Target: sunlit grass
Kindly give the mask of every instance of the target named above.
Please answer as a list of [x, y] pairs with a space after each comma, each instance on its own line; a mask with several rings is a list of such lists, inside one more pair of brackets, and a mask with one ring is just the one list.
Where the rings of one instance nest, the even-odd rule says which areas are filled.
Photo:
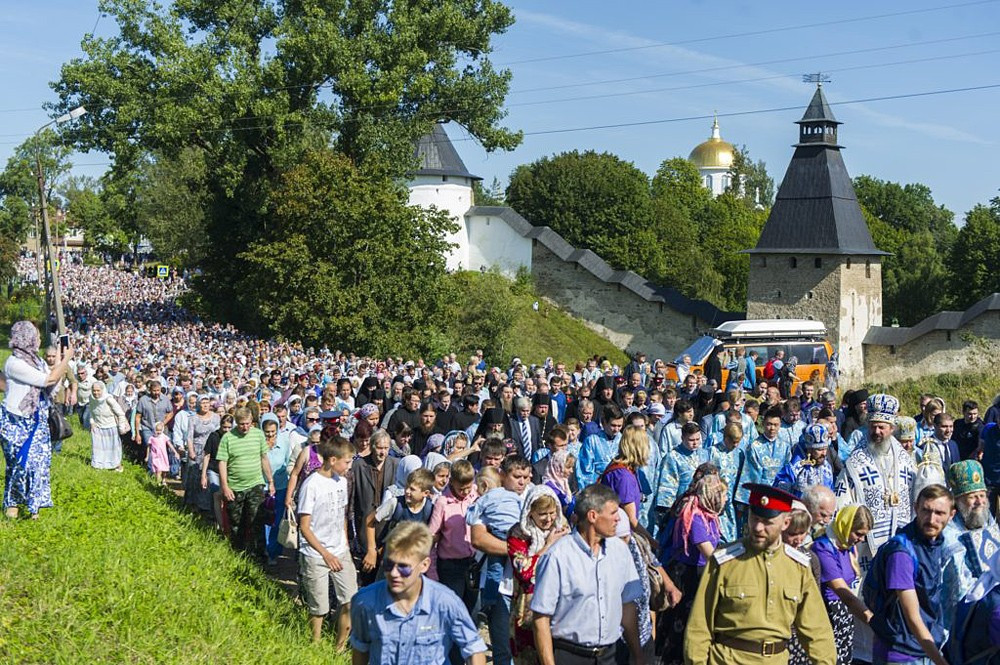
[[332, 663], [348, 661], [336, 653], [331, 640], [310, 646], [305, 610], [295, 606], [286, 593], [255, 564], [232, 552], [224, 541], [201, 518], [181, 512], [176, 496], [152, 483], [145, 472], [128, 464], [124, 473], [97, 470], [89, 467], [89, 436], [80, 432], [74, 418], [75, 435], [53, 459], [52, 482], [55, 507], [41, 511], [41, 520], [0, 521], [0, 663]]

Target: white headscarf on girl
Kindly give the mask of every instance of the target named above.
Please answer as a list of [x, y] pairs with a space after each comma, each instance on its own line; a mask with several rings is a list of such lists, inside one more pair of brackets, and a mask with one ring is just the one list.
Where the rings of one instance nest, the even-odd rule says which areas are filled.
[[399, 500], [404, 494], [409, 475], [423, 465], [421, 459], [415, 455], [408, 455], [400, 460], [397, 466], [394, 484], [385, 490], [382, 502], [376, 509], [375, 515], [377, 522], [383, 522], [389, 519], [394, 513]]
[[[561, 510], [561, 503], [553, 490], [545, 485], [534, 485], [528, 491], [522, 506], [520, 521], [521, 530], [531, 539], [528, 548], [528, 556], [534, 556], [544, 547], [547, 539], [552, 530], [567, 526], [567, 522]], [[544, 495], [550, 496], [555, 502], [556, 518], [550, 530], [543, 530], [535, 524], [530, 515], [535, 502]]]

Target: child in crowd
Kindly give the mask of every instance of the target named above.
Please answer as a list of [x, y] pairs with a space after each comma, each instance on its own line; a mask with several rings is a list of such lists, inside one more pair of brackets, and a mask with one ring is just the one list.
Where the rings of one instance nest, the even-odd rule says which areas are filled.
[[441, 495], [449, 481], [451, 472], [451, 462], [439, 462], [434, 468], [432, 474], [433, 481], [432, 486], [432, 491], [434, 498]]
[[404, 501], [397, 503], [396, 508], [390, 520], [389, 532], [398, 524], [402, 522], [421, 522], [425, 524], [429, 524], [433, 508], [432, 493], [436, 482], [434, 473], [422, 468], [414, 471], [409, 475], [404, 493]]
[[309, 621], [314, 641], [319, 641], [324, 620], [330, 611], [329, 588], [332, 579], [338, 604], [336, 619], [338, 648], [344, 649], [350, 634], [350, 602], [357, 589], [357, 573], [350, 554], [347, 538], [347, 517], [348, 491], [346, 475], [355, 452], [350, 442], [340, 436], [319, 443], [318, 450], [324, 464], [305, 480], [299, 494], [298, 509], [301, 538], [299, 553], [299, 578], [304, 600], [309, 612]]
[[574, 458], [578, 458], [582, 443], [580, 439], [581, 426], [579, 421], [575, 418], [568, 418], [564, 423], [568, 436], [568, 446], [567, 448]]
[[[379, 509], [370, 513], [366, 520], [367, 553], [372, 553], [370, 558], [366, 557], [366, 566], [374, 565], [377, 560], [377, 553], [382, 552], [384, 540], [395, 526], [402, 522], [418, 521], [425, 524], [429, 523], [433, 507], [434, 474], [423, 468], [418, 468], [410, 473], [406, 479], [401, 501], [394, 497], [391, 511]], [[389, 514], [379, 521], [378, 517], [388, 512]], [[384, 523], [387, 528], [381, 528]]]
[[469, 460], [459, 460], [453, 464], [448, 485], [435, 500], [429, 527], [434, 540], [434, 547], [436, 575], [440, 582], [456, 593], [465, 603], [470, 613], [475, 604], [478, 593], [477, 588], [467, 584], [468, 572], [474, 561], [474, 550], [471, 544], [470, 529], [465, 520], [466, 513], [478, 497], [475, 487], [475, 471]]
[[498, 488], [502, 485], [502, 481], [500, 473], [497, 468], [490, 466], [480, 470], [476, 477], [476, 488], [479, 495], [482, 496], [493, 489]]
[[527, 459], [519, 455], [512, 455], [503, 460], [500, 471], [503, 486], [489, 491], [467, 513], [466, 520], [471, 528], [471, 542], [474, 547], [487, 555], [482, 582], [482, 611], [487, 617], [493, 653], [493, 662], [499, 665], [510, 663], [510, 601], [513, 594], [513, 578], [509, 571], [505, 570], [508, 559], [507, 538], [509, 530], [520, 521], [521, 503], [530, 482], [532, 468]]
[[507, 453], [507, 450], [502, 438], [496, 438], [491, 436], [486, 438], [481, 450], [479, 459], [480, 463], [480, 469], [490, 467], [498, 469]]
[[157, 483], [161, 484], [165, 484], [164, 473], [169, 471], [170, 466], [168, 452], [167, 448], [170, 444], [168, 437], [164, 434], [164, 426], [163, 422], [157, 422], [154, 427], [155, 433], [149, 440], [149, 447], [147, 453], [146, 463], [152, 472]]

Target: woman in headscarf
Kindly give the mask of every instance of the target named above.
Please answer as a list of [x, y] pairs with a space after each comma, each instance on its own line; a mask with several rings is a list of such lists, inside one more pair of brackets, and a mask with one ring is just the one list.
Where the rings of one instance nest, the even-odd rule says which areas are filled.
[[[192, 435], [190, 440], [188, 454], [189, 458], [195, 461], [199, 470], [203, 468], [203, 456], [208, 439], [220, 426], [220, 417], [211, 410], [211, 396], [202, 393], [199, 397], [195, 413], [191, 417], [191, 427]], [[184, 500], [186, 504], [194, 505], [200, 510], [206, 512], [211, 510], [211, 498], [209, 492], [202, 488], [200, 476], [189, 474], [185, 478], [185, 491]]]
[[507, 546], [515, 583], [511, 606], [511, 651], [515, 663], [522, 665], [538, 663], [533, 630], [533, 615], [529, 607], [534, 590], [536, 565], [540, 556], [569, 531], [567, 522], [560, 509], [560, 502], [553, 491], [545, 485], [537, 485], [529, 490], [523, 502], [519, 523], [513, 526], [508, 533]]
[[466, 433], [460, 430], [452, 430], [445, 435], [442, 448], [442, 454], [446, 457], [449, 462], [454, 462], [460, 459], [465, 459], [474, 453], [479, 451], [479, 446], [470, 446], [468, 437]]
[[378, 379], [372, 375], [364, 379], [358, 391], [357, 397], [355, 399], [355, 406], [359, 408], [372, 402], [372, 395], [374, 391], [378, 389], [379, 383]]
[[413, 436], [412, 429], [406, 422], [400, 421], [395, 424], [395, 429], [392, 433], [392, 441], [390, 449], [390, 456], [401, 459], [411, 454], [412, 450], [410, 445]]
[[873, 525], [873, 517], [866, 505], [852, 504], [841, 508], [823, 535], [816, 539], [811, 548], [819, 561], [821, 574], [819, 579], [822, 596], [832, 625], [837, 655], [837, 665], [847, 665], [852, 662], [853, 642], [855, 625], [854, 617], [867, 624], [872, 614], [855, 592], [861, 577], [855, 546], [866, 537]]
[[564, 515], [568, 518], [574, 512], [575, 500], [570, 480], [574, 477], [576, 459], [568, 449], [562, 449], [551, 454], [549, 463], [542, 477], [542, 484], [552, 489], [561, 504]]
[[[112, 394], [126, 415], [127, 421], [130, 425], [130, 429], [135, 420], [135, 414], [139, 396], [134, 383], [127, 380], [119, 383]], [[130, 457], [134, 463], [141, 464], [139, 453], [141, 447], [133, 445], [129, 445], [132, 441], [132, 433], [130, 432], [120, 435], [123, 445], [124, 450], [129, 452]], [[135, 379], [133, 374], [132, 378]]]
[[112, 469], [122, 472], [122, 445], [120, 428], [128, 425], [127, 417], [124, 411], [115, 399], [109, 394], [103, 381], [95, 381], [92, 386], [92, 391], [88, 407], [91, 419], [90, 433], [92, 441], [92, 452], [91, 465], [98, 469]]
[[670, 538], [670, 560], [665, 562], [665, 568], [675, 586], [681, 590], [682, 598], [679, 604], [658, 616], [657, 640], [665, 640], [661, 662], [665, 665], [684, 663], [683, 649], [684, 631], [690, 614], [702, 571], [720, 539], [719, 517], [727, 501], [727, 486], [714, 466], [708, 462], [698, 467], [695, 477], [685, 494], [676, 501], [672, 511], [675, 517]]
[[37, 519], [39, 508], [52, 507], [50, 481], [50, 467], [52, 451], [48, 418], [50, 403], [49, 391], [66, 376], [69, 361], [73, 356], [72, 346], [57, 355], [56, 364], [50, 369], [38, 354], [41, 342], [38, 330], [31, 321], [19, 321], [12, 325], [9, 342], [12, 353], [5, 362], [4, 373], [7, 383], [5, 399], [0, 410], [0, 438], [6, 462], [3, 506], [7, 517], [16, 519], [20, 505], [24, 504], [33, 519]]

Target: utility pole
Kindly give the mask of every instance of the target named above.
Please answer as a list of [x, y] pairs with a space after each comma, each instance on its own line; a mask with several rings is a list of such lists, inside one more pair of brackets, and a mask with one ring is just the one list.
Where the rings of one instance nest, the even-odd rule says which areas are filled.
[[[46, 305], [46, 332], [48, 336], [46, 344], [51, 343], [51, 316], [54, 309], [56, 317], [57, 330], [59, 335], [65, 334], [65, 321], [61, 295], [61, 286], [57, 271], [55, 251], [53, 245], [48, 215], [44, 176], [41, 161], [41, 151], [40, 145], [36, 151], [37, 184], [39, 195], [42, 230], [45, 250]], [[36, 137], [47, 127], [53, 124], [59, 125], [78, 118], [87, 113], [85, 108], [80, 106], [40, 127], [35, 133]]]

